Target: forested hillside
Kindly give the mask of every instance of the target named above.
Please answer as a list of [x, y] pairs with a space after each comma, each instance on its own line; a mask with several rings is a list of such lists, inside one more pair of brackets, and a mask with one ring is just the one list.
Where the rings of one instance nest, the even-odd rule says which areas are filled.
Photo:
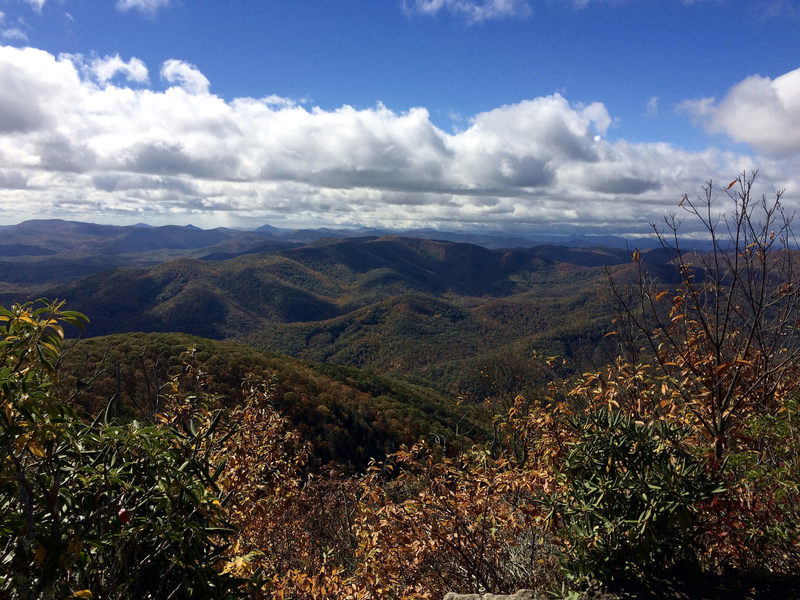
[[223, 407], [232, 408], [242, 403], [245, 393], [242, 383], [248, 380], [269, 382], [273, 404], [312, 445], [316, 465], [332, 461], [343, 466], [364, 468], [370, 459], [378, 459], [421, 438], [438, 438], [457, 447], [487, 437], [484, 411], [475, 406], [457, 406], [453, 399], [427, 386], [386, 375], [379, 375], [341, 366], [302, 362], [284, 355], [261, 351], [236, 343], [216, 341], [183, 334], [150, 333], [129, 333], [87, 339], [70, 346], [60, 358], [59, 393], [90, 414], [102, 412], [112, 396], [114, 416], [126, 419], [153, 419], [155, 414], [164, 409], [163, 388], [173, 383], [183, 392], [201, 394], [219, 398]]
[[[147, 266], [125, 266], [78, 277], [108, 259], [72, 260], [67, 267], [46, 261], [19, 261], [0, 275], [0, 300], [8, 302], [41, 296], [67, 298], [92, 318], [86, 336], [132, 331], [175, 331], [219, 339], [238, 339], [256, 347], [311, 360], [436, 379], [439, 386], [454, 391], [481, 357], [506, 346], [528, 354], [534, 350], [574, 358], [583, 366], [601, 360], [596, 348], [610, 324], [610, 307], [603, 269], [626, 269], [632, 252], [626, 250], [545, 246], [496, 251], [469, 244], [388, 236], [321, 240], [301, 246], [266, 249], [262, 244], [253, 252], [219, 260], [181, 258]], [[656, 273], [666, 264], [663, 255], [656, 251], [646, 254]], [[199, 232], [189, 228], [184, 246]], [[133, 228], [135, 234], [151, 229]]]

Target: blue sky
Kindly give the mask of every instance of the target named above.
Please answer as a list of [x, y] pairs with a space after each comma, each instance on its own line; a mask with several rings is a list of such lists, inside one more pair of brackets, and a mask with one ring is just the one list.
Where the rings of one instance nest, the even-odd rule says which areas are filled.
[[692, 193], [708, 178], [728, 181], [741, 169], [760, 168], [764, 190], [787, 188], [786, 202], [797, 204], [800, 193], [800, 4], [790, 0], [399, 0], [302, 2], [149, 0], [0, 0], [0, 224], [43, 215], [81, 220], [247, 226], [269, 222], [278, 226], [335, 225], [429, 226], [447, 229], [488, 227], [508, 229], [558, 227], [617, 233], [645, 231], [649, 222], [674, 209], [682, 192]]

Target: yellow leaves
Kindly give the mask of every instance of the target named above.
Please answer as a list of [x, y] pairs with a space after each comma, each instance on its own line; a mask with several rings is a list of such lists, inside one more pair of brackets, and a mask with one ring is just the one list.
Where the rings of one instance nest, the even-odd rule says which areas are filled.
[[252, 564], [255, 560], [257, 558], [263, 555], [263, 553], [257, 551], [253, 551], [243, 555], [236, 556], [225, 563], [222, 572], [225, 573], [229, 573], [235, 576], [245, 576], [250, 573]]
[[36, 326], [36, 321], [32, 319], [29, 315], [29, 313], [21, 313], [17, 318], [17, 320], [24, 322], [25, 322], [31, 325]]
[[655, 301], [659, 301], [665, 296], [669, 293], [668, 290], [666, 290], [659, 292], [655, 297]]
[[15, 444], [15, 449], [17, 453], [21, 453], [25, 448], [30, 438], [30, 434], [22, 434], [17, 437]]
[[640, 262], [641, 256], [639, 249], [635, 249], [633, 253], [632, 258], [634, 262]]
[[76, 592], [72, 595], [72, 598], [93, 599], [94, 597], [93, 593], [91, 591], [87, 589], [83, 589]]
[[43, 325], [48, 328], [52, 329], [58, 334], [61, 339], [65, 338], [63, 327], [59, 325], [57, 319], [50, 319], [43, 324]]
[[738, 181], [738, 179], [734, 179], [734, 180], [730, 182], [726, 188], [726, 190], [730, 190]]

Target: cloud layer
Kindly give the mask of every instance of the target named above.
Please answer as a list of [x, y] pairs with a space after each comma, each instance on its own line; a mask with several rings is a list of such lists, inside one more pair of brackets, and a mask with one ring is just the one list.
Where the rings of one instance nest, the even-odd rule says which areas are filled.
[[[211, 83], [193, 64], [168, 59], [159, 70], [166, 89], [149, 89], [148, 69], [138, 58], [55, 56], [37, 49], [0, 47], [0, 222], [15, 222], [32, 215], [92, 220], [195, 222], [199, 224], [259, 225], [264, 222], [293, 225], [347, 224], [456, 227], [480, 225], [535, 228], [577, 225], [596, 231], [623, 233], [646, 230], [649, 222], [674, 211], [681, 194], [695, 190], [708, 177], [730, 178], [736, 172], [758, 166], [777, 186], [800, 190], [798, 170], [790, 168], [800, 152], [800, 136], [778, 146], [762, 145], [785, 157], [764, 158], [754, 165], [751, 158], [711, 149], [693, 154], [662, 143], [636, 144], [604, 139], [613, 121], [603, 103], [575, 104], [558, 94], [526, 100], [475, 115], [464, 130], [453, 134], [435, 127], [424, 107], [398, 113], [380, 104], [361, 111], [346, 105], [329, 111], [277, 97], [223, 99], [211, 93]], [[709, 103], [703, 116], [711, 123], [724, 123], [719, 114], [753, 84], [745, 79], [720, 103]], [[772, 82], [777, 99], [794, 84], [793, 76]], [[792, 115], [791, 93], [784, 104]]]
[[733, 87], [721, 101], [710, 98], [685, 102], [682, 106], [701, 120], [709, 132], [722, 133], [734, 140], [746, 143], [765, 152], [786, 156], [799, 154], [800, 150], [800, 68], [773, 79], [756, 75], [748, 77]]

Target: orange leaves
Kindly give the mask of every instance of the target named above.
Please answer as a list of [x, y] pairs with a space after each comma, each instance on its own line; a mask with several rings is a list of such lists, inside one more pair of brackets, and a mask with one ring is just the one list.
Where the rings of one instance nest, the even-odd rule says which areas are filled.
[[716, 375], [721, 375], [728, 371], [734, 363], [733, 361], [729, 362], [728, 362], [718, 365], [714, 371]]
[[657, 302], [661, 301], [669, 292], [667, 289], [656, 294], [654, 299]]
[[[399, 597], [442, 597], [446, 591], [463, 586], [466, 580], [483, 580], [482, 587], [514, 587], [504, 583], [508, 577], [509, 551], [517, 535], [533, 525], [534, 515], [526, 503], [527, 512], [519, 509], [513, 500], [528, 497], [531, 489], [542, 489], [531, 480], [539, 475], [502, 458], [495, 460], [475, 449], [455, 459], [430, 460], [432, 448], [419, 444], [411, 450], [391, 456], [389, 462], [408, 476], [401, 478], [402, 488], [390, 480], [382, 484], [381, 493], [366, 493], [361, 498], [380, 498], [380, 505], [363, 505], [359, 527], [361, 543], [358, 554], [363, 558], [354, 577], [363, 581], [376, 580], [391, 586]], [[523, 420], [516, 420], [514, 426], [522, 426]], [[381, 483], [372, 479], [371, 486]]]
[[454, 457], [441, 456], [441, 447], [420, 443], [391, 455], [384, 464], [372, 464], [363, 476], [348, 478], [324, 472], [314, 477], [293, 458], [297, 448], [285, 423], [261, 401], [251, 400], [233, 414], [237, 422], [248, 422], [248, 429], [233, 434], [224, 453], [228, 459], [220, 484], [232, 492], [231, 519], [241, 532], [224, 568], [243, 575], [264, 569], [260, 598], [357, 599], [440, 598], [450, 590], [478, 580], [484, 589], [517, 588], [527, 583], [512, 576], [527, 569], [512, 567], [521, 558], [513, 550], [530, 531], [539, 530], [546, 517], [533, 499], [556, 484], [548, 464], [558, 452], [560, 420], [567, 408], [555, 406], [553, 411], [532, 410], [529, 402], [518, 396], [504, 424], [534, 445], [524, 464], [505, 454], [494, 456], [478, 446]]

